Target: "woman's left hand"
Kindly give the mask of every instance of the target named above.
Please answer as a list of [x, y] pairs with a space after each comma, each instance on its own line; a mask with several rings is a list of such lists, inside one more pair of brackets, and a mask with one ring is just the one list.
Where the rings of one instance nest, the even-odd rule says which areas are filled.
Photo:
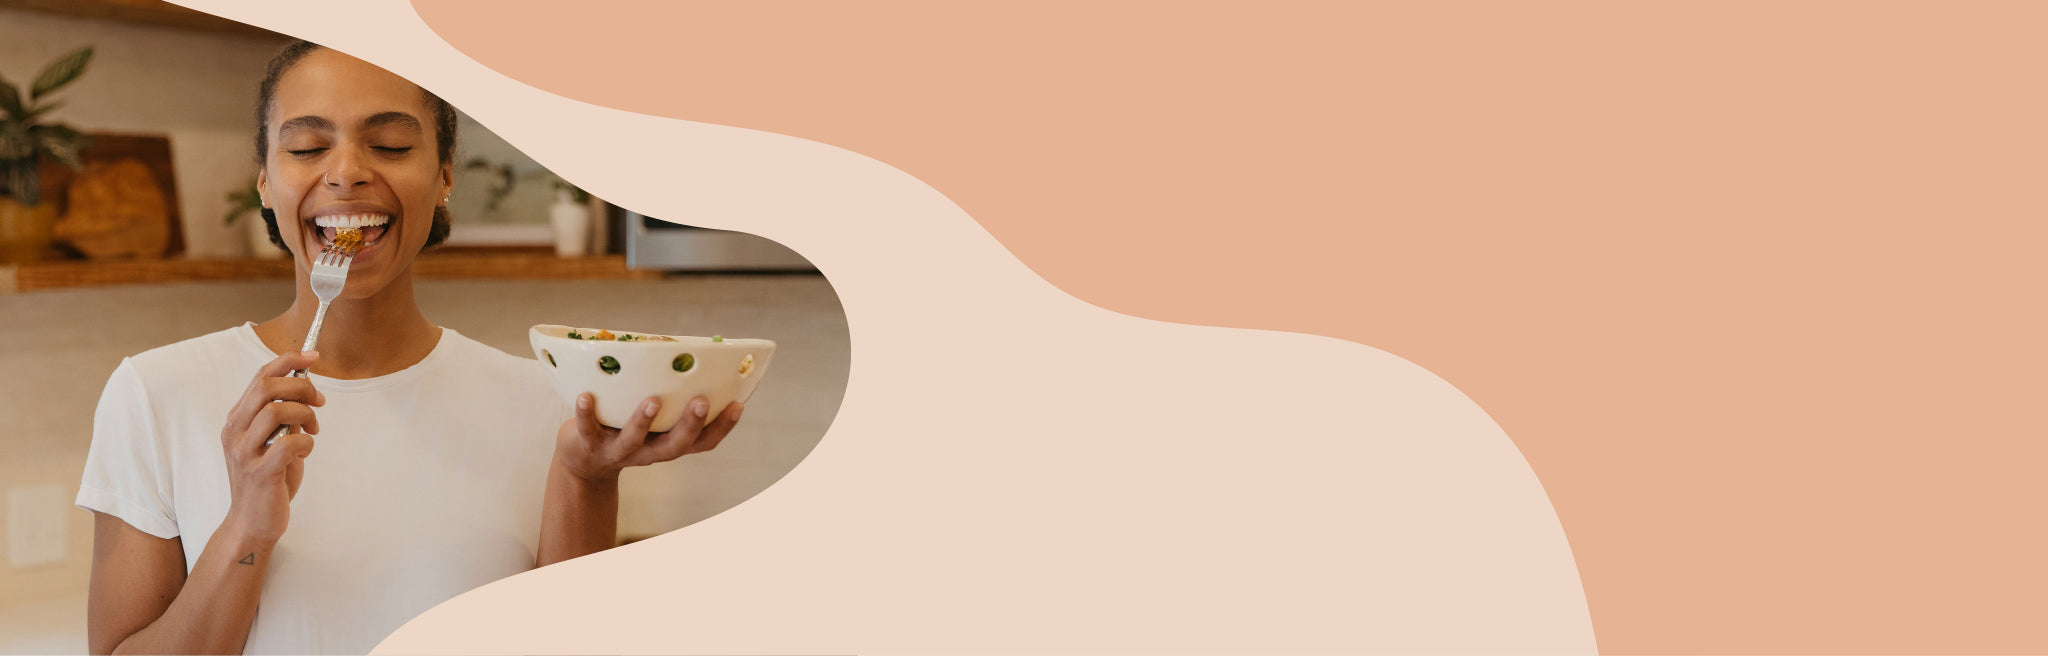
[[576, 401], [576, 416], [562, 425], [558, 432], [555, 460], [571, 474], [588, 481], [615, 480], [624, 468], [665, 462], [690, 454], [712, 450], [729, 434], [740, 418], [744, 404], [737, 402], [730, 403], [717, 419], [706, 425], [703, 421], [709, 402], [702, 396], [693, 399], [684, 416], [667, 432], [649, 434], [648, 429], [659, 408], [659, 398], [644, 399], [622, 428], [604, 427], [597, 422], [592, 394], [584, 393]]

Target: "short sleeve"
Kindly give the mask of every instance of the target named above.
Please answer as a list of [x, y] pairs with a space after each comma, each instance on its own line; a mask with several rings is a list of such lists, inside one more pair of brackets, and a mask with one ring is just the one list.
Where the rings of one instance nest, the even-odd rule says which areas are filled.
[[131, 359], [125, 357], [108, 381], [95, 412], [90, 446], [75, 505], [114, 516], [146, 533], [165, 539], [179, 536], [172, 503], [172, 483], [169, 446], [164, 443], [147, 390]]

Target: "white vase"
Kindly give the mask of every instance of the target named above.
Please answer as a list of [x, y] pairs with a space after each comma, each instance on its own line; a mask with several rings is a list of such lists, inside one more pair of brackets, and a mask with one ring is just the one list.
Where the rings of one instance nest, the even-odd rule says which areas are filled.
[[271, 243], [268, 227], [259, 210], [248, 210], [237, 219], [237, 223], [243, 228], [247, 237], [251, 256], [263, 259], [283, 259], [288, 253]]
[[561, 257], [580, 257], [586, 254], [588, 241], [590, 218], [589, 210], [584, 204], [576, 202], [572, 194], [568, 189], [557, 190], [557, 199], [550, 209], [550, 218], [555, 236], [557, 254]]

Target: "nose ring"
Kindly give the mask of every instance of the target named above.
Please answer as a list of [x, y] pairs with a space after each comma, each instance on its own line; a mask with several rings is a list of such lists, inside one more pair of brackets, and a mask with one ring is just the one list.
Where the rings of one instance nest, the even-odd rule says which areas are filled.
[[328, 172], [323, 172], [323, 183], [330, 185], [336, 184], [331, 181], [331, 176]]

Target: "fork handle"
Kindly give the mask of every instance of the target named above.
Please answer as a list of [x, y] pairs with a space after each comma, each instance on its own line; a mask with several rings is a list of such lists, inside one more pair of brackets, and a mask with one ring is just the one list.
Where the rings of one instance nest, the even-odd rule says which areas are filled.
[[[265, 442], [266, 447], [282, 437], [289, 431], [290, 426], [281, 424], [273, 432]], [[306, 370], [295, 370], [289, 375], [303, 379], [309, 379]]]
[[[328, 308], [330, 300], [321, 300], [318, 305], [312, 325], [302, 347], [302, 352], [313, 350], [317, 344], [321, 329], [324, 323], [324, 316]], [[266, 447], [282, 437], [289, 431], [289, 425], [279, 425], [264, 443]], [[295, 370], [289, 375], [302, 379], [310, 379], [306, 370]]]

